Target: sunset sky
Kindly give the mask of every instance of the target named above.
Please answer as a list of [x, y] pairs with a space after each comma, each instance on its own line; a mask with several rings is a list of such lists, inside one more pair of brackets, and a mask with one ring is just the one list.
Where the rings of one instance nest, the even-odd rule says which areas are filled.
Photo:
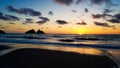
[[45, 33], [52, 34], [120, 34], [120, 0], [0, 0], [0, 30], [3, 30], [8, 33], [23, 33], [27, 31], [28, 30], [33, 29], [36, 31], [39, 29], [44, 31]]

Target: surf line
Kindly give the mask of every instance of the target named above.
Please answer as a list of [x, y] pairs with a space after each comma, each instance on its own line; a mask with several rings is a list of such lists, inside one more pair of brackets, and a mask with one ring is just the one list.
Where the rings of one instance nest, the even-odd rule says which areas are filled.
[[26, 40], [28, 41], [22, 40], [14, 40], [6, 41], [6, 39], [0, 39], [0, 42], [7, 43], [11, 43], [24, 44], [39, 44], [48, 45], [61, 46], [67, 46], [71, 47], [69, 46], [74, 47], [86, 47], [99, 48], [112, 49], [120, 49], [120, 45], [104, 44], [80, 44], [70, 43], [66, 43], [52, 42], [46, 42], [42, 41], [40, 42], [39, 40], [39, 42], [31, 40], [31, 41]]

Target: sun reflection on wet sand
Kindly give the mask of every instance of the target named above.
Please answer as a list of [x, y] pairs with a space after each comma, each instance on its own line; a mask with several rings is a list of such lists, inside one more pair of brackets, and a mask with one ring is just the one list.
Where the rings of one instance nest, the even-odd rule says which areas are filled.
[[103, 52], [98, 49], [93, 48], [89, 48], [81, 47], [82, 48], [74, 47], [70, 47], [60, 46], [46, 45], [41, 45], [27, 44], [18, 44], [20, 45], [17, 44], [15, 45], [11, 45], [9, 46], [20, 48], [38, 48], [43, 49], [56, 50], [70, 52], [76, 52], [82, 54], [88, 54], [97, 55], [101, 55], [102, 53]]

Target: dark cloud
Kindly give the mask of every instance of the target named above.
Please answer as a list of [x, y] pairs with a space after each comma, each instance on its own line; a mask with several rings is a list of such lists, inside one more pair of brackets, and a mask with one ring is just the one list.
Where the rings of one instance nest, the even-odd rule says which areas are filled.
[[76, 3], [77, 4], [78, 4], [83, 1], [81, 0], [77, 0]]
[[0, 12], [0, 19], [7, 21], [16, 21], [21, 20], [17, 17], [12, 15], [7, 15]]
[[98, 22], [94, 22], [95, 25], [105, 27], [115, 27], [113, 26], [112, 26], [107, 23]]
[[0, 12], [0, 19], [3, 20], [8, 20], [10, 19], [6, 18], [4, 14]]
[[103, 19], [107, 20], [107, 17], [110, 18], [112, 17], [112, 15], [108, 13], [113, 12], [112, 10], [108, 9], [104, 9], [103, 13], [102, 16], [103, 14]]
[[54, 13], [51, 11], [48, 12], [49, 15], [53, 15]]
[[42, 20], [35, 23], [42, 24], [43, 24], [51, 20], [46, 17], [38, 17]]
[[57, 23], [63, 25], [64, 24], [68, 24], [66, 21], [62, 20], [56, 20]]
[[90, 0], [92, 4], [99, 4], [106, 3], [110, 3], [110, 0]]
[[107, 14], [111, 12], [113, 11], [109, 9], [108, 9], [104, 9], [103, 14]]
[[113, 14], [112, 19], [106, 20], [112, 23], [120, 23], [120, 13], [114, 15]]
[[[104, 3], [107, 4], [112, 4], [110, 0], [88, 0], [86, 1], [90, 1], [91, 4], [94, 4], [99, 5]], [[73, 2], [74, 0], [52, 0], [55, 2], [59, 4], [68, 5], [72, 5], [70, 4], [75, 3]], [[77, 4], [79, 4], [87, 0], [75, 0], [76, 5]]]
[[10, 24], [14, 24], [16, 23], [10, 22], [8, 23]]
[[12, 15], [5, 15], [5, 17], [6, 17], [10, 20], [14, 21], [21, 20], [17, 17]]
[[26, 18], [25, 23], [33, 23], [33, 19], [29, 18]]
[[22, 25], [27, 25], [27, 23], [22, 23]]
[[4, 15], [2, 14], [4, 13], [0, 12], [0, 16]]
[[7, 10], [11, 12], [16, 12], [19, 11], [12, 6], [7, 6]]
[[82, 23], [79, 22], [75, 24], [80, 25], [87, 25], [87, 23], [85, 22], [80, 22]]
[[108, 22], [115, 23], [120, 23], [120, 20], [116, 19], [111, 19], [107, 21], [110, 21]]
[[92, 16], [94, 19], [98, 19], [102, 18], [106, 20], [108, 16], [109, 19], [110, 18], [113, 16], [109, 14], [92, 14]]
[[45, 21], [37, 21], [36, 23], [41, 24], [39, 25], [46, 23]]
[[120, 21], [120, 13], [116, 14], [114, 16], [115, 19], [119, 19]]
[[36, 11], [32, 9], [28, 8], [21, 8], [19, 9], [18, 9], [17, 13], [28, 15], [33, 16], [40, 16], [42, 14], [38, 11]]
[[78, 12], [76, 10], [72, 10], [73, 14], [74, 13]]
[[51, 20], [46, 17], [39, 17], [42, 21], [45, 21], [46, 22]]
[[73, 0], [53, 0], [54, 2], [65, 5], [69, 5], [73, 3]]
[[86, 13], [90, 11], [86, 8], [84, 9]]
[[7, 6], [7, 10], [11, 12], [13, 12], [26, 15], [35, 16], [40, 16], [41, 14], [41, 12], [33, 10], [34, 9], [26, 8], [21, 8], [17, 9], [12, 6]]
[[103, 15], [101, 14], [92, 14], [92, 17], [95, 19], [103, 18]]

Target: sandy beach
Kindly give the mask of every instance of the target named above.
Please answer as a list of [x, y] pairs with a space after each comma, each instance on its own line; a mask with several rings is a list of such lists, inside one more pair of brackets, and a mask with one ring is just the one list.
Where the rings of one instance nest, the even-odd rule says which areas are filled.
[[[75, 52], [62, 51], [58, 50], [45, 49], [41, 48], [21, 48], [19, 49], [18, 49], [4, 55], [0, 56], [0, 68], [118, 68], [115, 62], [107, 56], [103, 55], [94, 55], [86, 54], [82, 54]], [[0, 48], [4, 46], [2, 45], [0, 45]], [[6, 45], [5, 47], [7, 47]]]

